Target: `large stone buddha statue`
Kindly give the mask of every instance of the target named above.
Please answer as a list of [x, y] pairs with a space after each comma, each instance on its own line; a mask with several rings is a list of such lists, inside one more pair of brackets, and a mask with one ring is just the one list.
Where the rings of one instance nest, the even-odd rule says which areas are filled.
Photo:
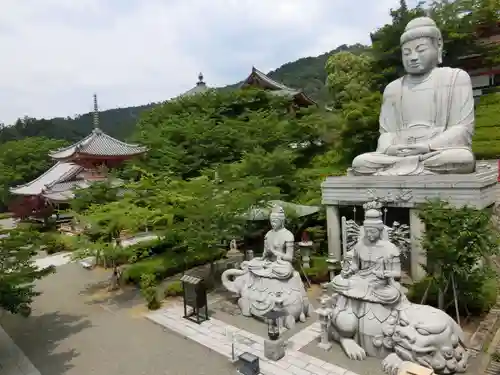
[[437, 66], [442, 62], [443, 44], [441, 33], [433, 20], [427, 17], [420, 17], [410, 21], [400, 39], [403, 64], [407, 74], [391, 83], [385, 88], [380, 116], [380, 134], [376, 151], [359, 155], [353, 160], [351, 173], [355, 175], [376, 175], [383, 176], [441, 174], [465, 174], [475, 172], [475, 159], [471, 149], [472, 137], [474, 130], [474, 101], [470, 77], [464, 70]]

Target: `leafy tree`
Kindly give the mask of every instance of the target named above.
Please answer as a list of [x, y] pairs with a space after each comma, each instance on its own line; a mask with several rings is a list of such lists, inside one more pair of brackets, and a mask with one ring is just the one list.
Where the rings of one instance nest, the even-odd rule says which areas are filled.
[[136, 206], [126, 197], [123, 199], [107, 203], [91, 205], [83, 214], [78, 216], [78, 220], [86, 229], [83, 235], [78, 240], [78, 250], [72, 255], [77, 259], [93, 256], [95, 256], [97, 262], [102, 259], [105, 267], [111, 266], [112, 270], [111, 283], [110, 288], [115, 290], [118, 286], [119, 278], [119, 265], [126, 262], [131, 255], [128, 251], [127, 247], [123, 246], [121, 238], [124, 232], [134, 233], [146, 227], [155, 214], [155, 212], [147, 208]]
[[84, 189], [78, 189], [75, 193], [75, 198], [70, 202], [71, 209], [77, 213], [82, 213], [94, 204], [104, 204], [118, 200], [120, 191], [120, 187], [112, 182], [110, 179], [102, 182], [96, 182]]
[[15, 229], [7, 231], [3, 230], [0, 234], [0, 256], [1, 260], [0, 277], [0, 307], [9, 312], [14, 314], [29, 315], [31, 311], [30, 306], [34, 298], [41, 293], [35, 291], [34, 282], [55, 271], [52, 267], [40, 269], [34, 264], [33, 257], [38, 249], [39, 233], [28, 226], [20, 226]]
[[199, 176], [202, 170], [224, 163], [239, 162], [245, 154], [256, 151], [266, 153], [279, 149], [286, 150], [303, 162], [314, 155], [319, 150], [324, 150], [327, 145], [323, 142], [315, 142], [329, 138], [327, 134], [336, 130], [328, 122], [328, 116], [321, 118], [317, 115], [320, 109], [310, 109], [297, 113], [290, 111], [290, 98], [277, 97], [264, 91], [250, 89], [225, 92], [211, 92], [168, 102], [154, 109], [139, 122], [138, 127], [137, 141], [149, 146], [150, 150], [148, 157], [140, 166], [146, 170], [170, 174], [183, 178], [189, 178]]
[[372, 72], [373, 59], [368, 55], [356, 55], [346, 52], [330, 56], [326, 66], [328, 74], [327, 84], [333, 96], [335, 110], [337, 114], [336, 120], [341, 126], [337, 125], [340, 129], [339, 136], [337, 140], [338, 148], [342, 150], [341, 161], [345, 164], [349, 164], [355, 156], [375, 149], [378, 133], [378, 119], [381, 102], [381, 95], [373, 89], [376, 77]]
[[65, 145], [65, 141], [49, 139], [41, 137], [30, 137], [24, 139], [7, 142], [0, 145], [0, 203], [5, 206], [7, 202], [10, 198], [9, 187], [28, 182], [34, 179], [51, 167], [54, 163], [48, 156], [49, 151], [54, 150]]
[[464, 64], [462, 57], [479, 54], [483, 57], [483, 61], [488, 67], [498, 62], [499, 48], [498, 44], [486, 44], [478, 42], [479, 32], [484, 27], [491, 28], [498, 18], [500, 7], [497, 1], [483, 0], [439, 0], [426, 5], [422, 2], [413, 8], [408, 7], [406, 0], [401, 0], [399, 8], [390, 10], [392, 22], [383, 26], [371, 34], [372, 44], [372, 50], [374, 58], [374, 71], [379, 74], [379, 88], [383, 89], [387, 84], [403, 75], [404, 71], [401, 62], [400, 38], [408, 22], [415, 17], [429, 15], [435, 20], [442, 33], [444, 43], [443, 66], [460, 67]]
[[477, 305], [478, 299], [482, 298], [481, 289], [488, 280], [493, 277], [489, 263], [491, 257], [498, 254], [499, 237], [498, 230], [494, 227], [490, 210], [479, 210], [469, 207], [453, 208], [447, 202], [435, 200], [423, 205], [419, 212], [426, 229], [422, 241], [422, 247], [427, 255], [427, 265], [423, 265], [427, 273], [431, 277], [430, 281], [436, 285], [439, 291], [438, 308], [445, 309], [453, 303], [453, 287], [457, 287], [458, 302], [461, 309], [467, 311], [472, 306]]

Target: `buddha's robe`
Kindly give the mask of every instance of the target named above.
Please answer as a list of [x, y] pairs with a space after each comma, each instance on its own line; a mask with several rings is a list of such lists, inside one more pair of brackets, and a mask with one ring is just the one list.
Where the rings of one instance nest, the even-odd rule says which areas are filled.
[[331, 283], [334, 291], [348, 298], [363, 301], [381, 304], [384, 305], [396, 303], [401, 299], [401, 293], [400, 289], [393, 278], [383, 279], [378, 278], [375, 274], [376, 271], [380, 271], [401, 272], [401, 267], [399, 255], [399, 251], [395, 245], [386, 240], [380, 240], [374, 244], [366, 244], [362, 239], [354, 246], [349, 263], [349, 268], [354, 274], [349, 277], [344, 278], [341, 274], [336, 276]]
[[[423, 174], [472, 173], [475, 168], [475, 159], [471, 149], [472, 137], [474, 130], [474, 101], [470, 77], [464, 70], [444, 67], [434, 69], [426, 78], [420, 79], [410, 76], [406, 76], [390, 83], [384, 91], [380, 119], [380, 135], [376, 151], [357, 156], [352, 162], [352, 172], [356, 175], [419, 175]], [[390, 145], [409, 145], [417, 144], [428, 145], [430, 151], [424, 154], [408, 156], [394, 156], [386, 154]]]
[[[288, 279], [293, 275], [294, 269], [292, 264], [293, 256], [293, 251], [294, 237], [292, 233], [284, 227], [276, 231], [271, 229], [265, 236], [264, 245], [264, 252], [262, 258], [255, 258], [247, 262], [243, 262], [242, 267], [246, 268], [257, 277], [279, 279]], [[281, 259], [276, 259], [269, 250], [272, 249], [282, 254]]]

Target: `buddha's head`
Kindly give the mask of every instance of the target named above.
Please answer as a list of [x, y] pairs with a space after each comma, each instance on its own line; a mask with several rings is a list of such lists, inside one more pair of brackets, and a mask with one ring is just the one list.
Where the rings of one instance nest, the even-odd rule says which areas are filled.
[[382, 218], [381, 204], [378, 202], [368, 202], [363, 206], [365, 210], [365, 218], [363, 222], [363, 226], [364, 234], [365, 239], [371, 243], [377, 242], [382, 236], [382, 232], [384, 229], [384, 224]]
[[441, 32], [434, 21], [428, 17], [419, 17], [410, 21], [407, 25], [404, 32], [401, 36], [400, 41], [402, 52], [402, 60], [404, 68], [409, 75], [423, 75], [429, 72], [439, 64], [442, 63], [443, 43]]
[[282, 207], [278, 206], [274, 206], [272, 210], [270, 216], [270, 223], [273, 230], [278, 230], [284, 227], [284, 223], [286, 218], [285, 213]]

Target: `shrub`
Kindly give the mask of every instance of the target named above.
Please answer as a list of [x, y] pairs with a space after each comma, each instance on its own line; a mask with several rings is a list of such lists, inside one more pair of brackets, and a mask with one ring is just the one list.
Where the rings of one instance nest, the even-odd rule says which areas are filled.
[[73, 239], [68, 237], [68, 236], [57, 233], [51, 232], [47, 232], [42, 234], [42, 245], [44, 246], [44, 250], [49, 254], [53, 254], [59, 252], [67, 251], [71, 251], [76, 250], [73, 243]]
[[183, 294], [183, 291], [182, 282], [178, 280], [172, 282], [167, 285], [164, 291], [164, 296], [165, 298], [179, 296]]
[[141, 292], [145, 299], [147, 304], [148, 309], [153, 310], [160, 308], [161, 304], [158, 297], [157, 284], [156, 279], [154, 275], [145, 273], [141, 275], [140, 280], [140, 286]]
[[188, 269], [208, 263], [222, 258], [226, 251], [220, 251], [213, 254], [201, 254], [199, 255], [193, 252], [181, 253], [172, 251], [167, 253], [152, 256], [146, 259], [141, 260], [129, 266], [124, 270], [123, 277], [125, 281], [139, 284], [140, 280], [142, 274], [150, 274], [154, 275], [157, 281], [162, 280], [168, 277], [184, 271]]
[[326, 257], [321, 257], [311, 257], [310, 268], [303, 269], [305, 274], [311, 283], [320, 284], [329, 281], [329, 273], [328, 264], [326, 261]]
[[[482, 313], [494, 304], [496, 297], [496, 281], [495, 276], [487, 260], [498, 253], [499, 237], [498, 230], [492, 225], [491, 210], [486, 209], [480, 210], [468, 207], [454, 208], [444, 201], [435, 200], [422, 205], [419, 215], [425, 225], [426, 229], [421, 241], [427, 256], [426, 272], [431, 278], [423, 285], [416, 285], [413, 292], [414, 298], [422, 295], [432, 279], [428, 303], [433, 304], [440, 302], [439, 308], [446, 309], [454, 303], [452, 282], [454, 278], [456, 288], [459, 307], [464, 313]], [[444, 293], [444, 300], [438, 300], [437, 296], [439, 289]]]
[[[496, 302], [497, 296], [497, 281], [494, 277], [484, 280], [481, 278], [475, 282], [478, 283], [475, 288], [478, 291], [474, 294], [470, 293], [462, 293], [458, 289], [458, 299], [459, 309], [462, 314], [469, 314], [479, 315], [490, 310]], [[408, 293], [408, 297], [412, 302], [421, 303], [423, 296], [429, 286], [427, 297], [424, 303], [430, 305], [437, 306], [439, 290], [437, 284], [431, 281], [431, 277], [427, 277], [410, 286]], [[444, 297], [447, 302], [445, 309], [451, 316], [455, 316], [455, 310], [453, 292], [450, 285]], [[467, 283], [469, 287], [473, 283], [470, 279]]]

